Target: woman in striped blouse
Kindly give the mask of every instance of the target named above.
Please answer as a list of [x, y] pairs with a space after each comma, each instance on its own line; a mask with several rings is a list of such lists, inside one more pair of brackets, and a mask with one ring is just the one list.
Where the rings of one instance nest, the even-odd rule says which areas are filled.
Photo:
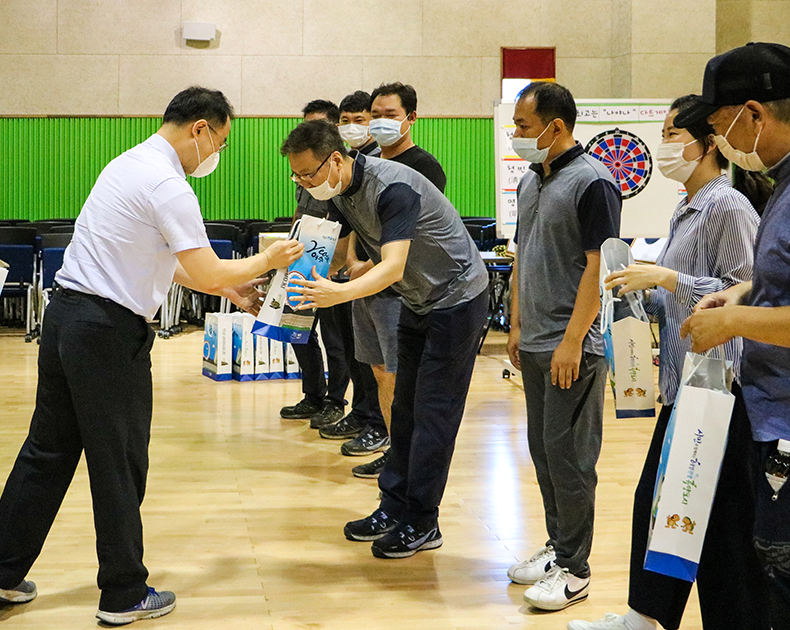
[[[692, 583], [644, 570], [653, 492], [662, 445], [680, 381], [685, 355], [691, 348], [690, 340], [680, 340], [680, 326], [703, 296], [752, 278], [753, 250], [759, 219], [750, 200], [734, 188], [722, 171], [729, 165], [715, 145], [713, 129], [704, 121], [685, 130], [673, 126], [674, 117], [690, 103], [692, 96], [677, 98], [667, 115], [657, 158], [662, 175], [685, 184], [687, 195], [678, 205], [671, 220], [669, 237], [656, 265], [632, 265], [607, 277], [607, 289], [619, 286], [622, 293], [652, 288], [647, 309], [658, 317], [661, 344], [659, 380], [661, 409], [634, 500], [632, 531], [628, 612], [623, 616], [610, 613], [597, 622], [571, 621], [567, 630], [653, 630], [658, 622], [665, 630], [678, 629]], [[711, 629], [735, 628], [757, 630], [770, 628], [762, 574], [751, 540], [753, 505], [748, 467], [751, 435], [738, 384], [733, 385], [736, 403], [717, 490], [696, 578], [704, 628]], [[743, 342], [739, 337], [728, 342], [724, 350], [727, 359], [732, 361], [737, 379]]]

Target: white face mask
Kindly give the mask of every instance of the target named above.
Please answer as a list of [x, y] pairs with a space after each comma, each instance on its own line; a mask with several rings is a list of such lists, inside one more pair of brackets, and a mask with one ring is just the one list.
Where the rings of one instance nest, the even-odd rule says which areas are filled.
[[381, 147], [390, 147], [403, 137], [410, 127], [407, 125], [406, 131], [401, 131], [402, 124], [408, 120], [408, 116], [401, 121], [382, 118], [371, 120], [369, 127], [369, 134]]
[[331, 174], [331, 161], [330, 163], [330, 169], [326, 180], [320, 185], [306, 189], [315, 200], [324, 201], [329, 200], [340, 193], [342, 188], [342, 178], [339, 177], [337, 183], [333, 188], [329, 183], [329, 178]]
[[197, 167], [190, 175], [196, 178], [202, 178], [212, 173], [216, 168], [220, 159], [220, 154], [216, 150], [209, 130], [209, 138], [211, 142], [213, 151], [212, 154], [202, 161], [200, 159], [200, 152], [196, 137], [194, 139], [199, 163]]
[[686, 160], [683, 154], [686, 147], [695, 143], [698, 141], [694, 140], [686, 144], [678, 142], [662, 142], [657, 149], [657, 162], [659, 170], [664, 177], [685, 184], [695, 170], [703, 156], [691, 161]]
[[747, 171], [762, 171], [766, 168], [756, 151], [762, 129], [759, 130], [752, 151], [748, 154], [738, 149], [736, 149], [727, 141], [727, 136], [745, 107], [744, 105], [734, 119], [724, 136], [716, 135], [714, 139], [719, 149], [726, 159]]
[[543, 163], [547, 158], [550, 150], [556, 140], [548, 147], [541, 149], [537, 148], [538, 139], [546, 132], [551, 123], [550, 122], [537, 138], [512, 138], [512, 147], [514, 152], [523, 160], [533, 163]]
[[354, 149], [364, 145], [368, 140], [370, 136], [368, 126], [359, 124], [350, 123], [338, 126], [338, 130], [343, 141], [350, 147]]

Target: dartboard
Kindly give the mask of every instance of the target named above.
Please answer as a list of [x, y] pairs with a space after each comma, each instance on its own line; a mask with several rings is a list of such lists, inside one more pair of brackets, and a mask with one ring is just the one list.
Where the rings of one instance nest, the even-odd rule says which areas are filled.
[[633, 133], [615, 128], [614, 130], [606, 131], [595, 136], [587, 145], [585, 149], [591, 155], [605, 164], [619, 185], [623, 199], [628, 199], [640, 193], [646, 186], [650, 178], [652, 170], [652, 160], [649, 150], [643, 141]]

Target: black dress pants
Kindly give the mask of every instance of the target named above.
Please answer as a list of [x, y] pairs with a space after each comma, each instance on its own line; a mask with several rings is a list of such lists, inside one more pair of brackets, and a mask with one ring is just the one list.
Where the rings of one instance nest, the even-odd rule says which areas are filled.
[[24, 579], [40, 552], [84, 450], [89, 473], [99, 565], [98, 586], [101, 590], [99, 609], [113, 613], [136, 605], [147, 595], [147, 571], [143, 563], [143, 539], [140, 507], [145, 493], [152, 408], [152, 391], [150, 351], [155, 336], [143, 318], [112, 301], [58, 288], [45, 315], [39, 352], [37, 399], [30, 429], [0, 499], [0, 588], [11, 589]]
[[[753, 442], [740, 388], [733, 383], [733, 392], [736, 398], [726, 449], [698, 568], [697, 585], [704, 630], [766, 630], [770, 628], [767, 586], [752, 541], [755, 504], [750, 465]], [[673, 405], [665, 405], [661, 410], [640, 479], [635, 492], [632, 527], [629, 597], [628, 603], [631, 608], [658, 621], [665, 630], [676, 630], [680, 625], [692, 583], [643, 569], [647, 546], [654, 487], [665, 433]]]

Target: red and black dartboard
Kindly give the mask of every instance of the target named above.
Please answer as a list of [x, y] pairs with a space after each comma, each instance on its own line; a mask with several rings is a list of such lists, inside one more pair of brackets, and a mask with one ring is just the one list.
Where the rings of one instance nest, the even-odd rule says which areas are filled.
[[585, 150], [591, 155], [605, 164], [619, 185], [623, 199], [628, 199], [640, 193], [648, 183], [652, 172], [652, 159], [647, 146], [640, 138], [633, 133], [615, 128], [597, 135], [586, 145]]

